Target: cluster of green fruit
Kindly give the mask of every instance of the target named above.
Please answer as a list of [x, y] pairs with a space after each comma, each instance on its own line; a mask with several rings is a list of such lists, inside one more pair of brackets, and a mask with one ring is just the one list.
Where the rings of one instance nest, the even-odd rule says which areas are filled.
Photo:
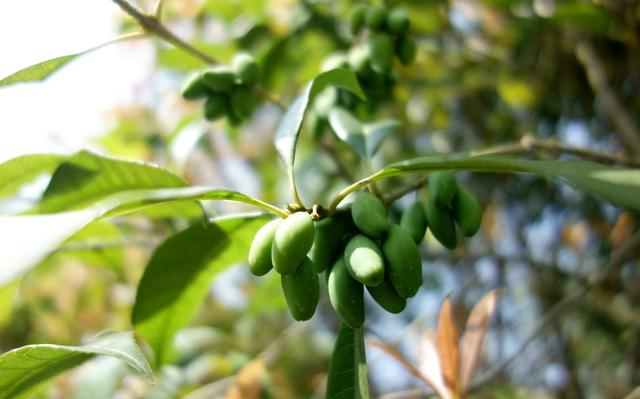
[[[292, 316], [297, 320], [308, 320], [314, 314], [319, 298], [319, 273], [323, 273], [331, 304], [342, 321], [351, 328], [358, 328], [364, 321], [364, 286], [378, 304], [388, 312], [399, 313], [405, 308], [407, 299], [415, 295], [422, 284], [422, 263], [418, 245], [424, 238], [428, 225], [432, 229], [434, 236], [450, 248], [451, 237], [442, 235], [443, 220], [456, 221], [466, 235], [473, 235], [479, 228], [482, 210], [472, 193], [458, 185], [453, 175], [446, 172], [433, 173], [430, 182], [431, 194], [426, 208], [417, 200], [403, 214], [399, 224], [388, 223], [387, 210], [378, 197], [366, 191], [359, 192], [349, 210], [342, 210], [331, 216], [315, 222], [307, 212], [296, 212], [284, 219], [277, 219], [268, 223], [257, 232], [250, 247], [248, 262], [252, 273], [261, 277], [273, 268], [281, 275], [282, 288]], [[435, 224], [431, 223], [430, 217], [434, 218]]]
[[250, 116], [258, 102], [253, 86], [258, 82], [260, 74], [259, 66], [253, 57], [246, 53], [239, 53], [234, 57], [230, 66], [224, 65], [217, 65], [195, 73], [189, 78], [183, 87], [181, 93], [183, 97], [188, 100], [206, 99], [204, 106], [204, 115], [207, 120], [213, 121], [226, 116], [231, 124], [238, 124]]

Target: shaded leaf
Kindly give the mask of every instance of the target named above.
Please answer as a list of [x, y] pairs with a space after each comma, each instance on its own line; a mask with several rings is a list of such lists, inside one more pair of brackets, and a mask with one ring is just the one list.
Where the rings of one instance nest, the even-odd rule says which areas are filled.
[[119, 360], [109, 357], [101, 357], [86, 365], [78, 372], [74, 380], [77, 381], [74, 388], [73, 399], [109, 399], [114, 397], [114, 394], [123, 378], [128, 374], [127, 366]]
[[397, 120], [385, 120], [383, 121], [363, 125], [363, 131], [365, 136], [367, 155], [368, 158], [372, 158], [378, 151], [382, 143], [400, 124]]
[[97, 355], [105, 355], [121, 360], [149, 379], [154, 379], [147, 360], [131, 333], [114, 333], [102, 337], [94, 342], [78, 347], [43, 344], [37, 345], [30, 345], [15, 349], [0, 356], [0, 399], [15, 397], [40, 383]]
[[55, 168], [66, 158], [65, 156], [50, 154], [30, 154], [17, 157], [0, 164], [0, 198], [8, 197], [16, 193], [23, 185], [31, 182], [41, 175], [52, 173]]
[[35, 64], [20, 70], [0, 80], [0, 88], [18, 83], [33, 82], [42, 81], [74, 59], [78, 56], [83, 54], [85, 52], [80, 52], [51, 59]]
[[436, 343], [439, 358], [442, 377], [445, 385], [447, 389], [451, 394], [453, 398], [459, 398], [460, 390], [460, 366], [459, 335], [453, 319], [451, 300], [446, 298], [440, 310]]
[[328, 120], [329, 124], [336, 134], [338, 138], [349, 145], [361, 158], [365, 159], [368, 157], [368, 153], [362, 124], [348, 111], [340, 107], [334, 107], [329, 114]]
[[173, 339], [178, 330], [187, 326], [206, 295], [214, 277], [231, 265], [245, 260], [253, 237], [259, 228], [269, 220], [269, 216], [256, 214], [220, 218], [207, 225], [201, 224], [189, 228], [169, 238], [157, 248], [149, 262], [139, 284], [136, 300], [133, 310], [132, 319], [135, 329], [149, 344], [154, 351], [157, 364], [165, 364], [171, 360], [173, 348]]
[[485, 337], [489, 324], [490, 319], [493, 315], [496, 309], [498, 296], [498, 290], [492, 290], [483, 297], [473, 308], [467, 321], [461, 343], [461, 363], [460, 378], [461, 384], [460, 388], [463, 393], [470, 387], [479, 359], [481, 347]]
[[363, 333], [361, 328], [355, 330], [351, 329], [345, 325], [341, 324], [337, 336], [329, 368], [326, 399], [366, 399], [370, 397], [368, 383], [368, 374], [365, 356], [364, 342]]

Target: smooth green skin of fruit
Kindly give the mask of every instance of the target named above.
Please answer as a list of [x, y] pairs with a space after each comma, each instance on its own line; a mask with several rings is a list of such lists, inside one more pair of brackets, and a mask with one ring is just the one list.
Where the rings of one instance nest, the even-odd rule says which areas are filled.
[[273, 267], [271, 256], [271, 249], [276, 230], [282, 219], [275, 219], [266, 224], [256, 233], [249, 249], [248, 262], [251, 273], [257, 276], [262, 276], [269, 272]]
[[193, 100], [205, 97], [209, 94], [209, 91], [205, 85], [203, 81], [202, 72], [198, 72], [191, 75], [186, 82], [181, 90], [181, 94], [183, 98], [189, 100]]
[[408, 14], [404, 10], [400, 9], [394, 9], [389, 12], [386, 21], [386, 25], [390, 33], [396, 34], [400, 34], [404, 33], [408, 31], [410, 26], [410, 20]]
[[231, 107], [233, 111], [234, 115], [241, 119], [244, 119], [250, 116], [253, 110], [255, 103], [255, 95], [249, 87], [241, 86], [236, 86], [233, 90], [231, 97]]
[[356, 228], [349, 212], [340, 212], [332, 217], [326, 218], [315, 223], [315, 235], [313, 245], [307, 256], [312, 260], [317, 272], [320, 273], [334, 264], [338, 257], [343, 256], [344, 250], [344, 244], [353, 235]]
[[204, 108], [204, 115], [207, 120], [212, 121], [223, 117], [229, 113], [230, 109], [229, 100], [226, 96], [219, 94], [214, 94], [209, 95], [210, 96], [205, 103]]
[[426, 216], [426, 211], [421, 202], [415, 201], [405, 210], [401, 217], [400, 226], [408, 232], [416, 243], [420, 243], [424, 238], [428, 224]]
[[285, 219], [281, 222], [276, 231], [272, 244], [272, 263], [276, 271], [282, 274], [288, 274], [294, 272], [305, 258], [307, 253], [313, 244], [315, 232], [314, 224], [310, 215], [305, 212], [296, 212]]
[[365, 21], [365, 15], [367, 7], [364, 5], [360, 5], [353, 7], [353, 8], [349, 18], [349, 30], [352, 36], [356, 36], [357, 34], [364, 25]]
[[360, 191], [357, 195], [355, 200], [352, 205], [351, 211], [353, 220], [358, 229], [370, 237], [376, 238], [381, 236], [388, 228], [389, 224], [386, 218], [386, 210], [380, 200], [374, 195], [365, 191]]
[[305, 258], [295, 272], [281, 276], [281, 284], [289, 310], [295, 320], [302, 321], [310, 319], [313, 315], [316, 309], [319, 298], [319, 280], [313, 264], [309, 258]]
[[243, 85], [244, 84], [250, 86], [255, 84], [258, 82], [260, 75], [260, 70], [258, 65], [254, 58], [250, 55], [246, 53], [238, 53], [234, 58], [232, 62], [232, 68]]
[[405, 65], [409, 65], [415, 61], [417, 53], [417, 47], [416, 43], [414, 39], [406, 35], [401, 35], [397, 40], [395, 46], [395, 52], [401, 64]]
[[380, 306], [388, 312], [396, 314], [401, 312], [406, 306], [406, 299], [399, 296], [388, 277], [385, 278], [382, 284], [376, 287], [372, 287], [368, 286], [366, 287], [369, 293]]
[[423, 279], [422, 274], [422, 261], [418, 248], [410, 234], [399, 226], [392, 224], [384, 241], [382, 248], [387, 267], [387, 273], [391, 282], [397, 293], [400, 297], [407, 298], [414, 296], [422, 284]]
[[452, 250], [457, 246], [457, 238], [454, 220], [449, 209], [443, 208], [436, 204], [436, 200], [431, 196], [427, 202], [426, 208], [426, 212], [429, 228], [436, 239], [445, 247]]
[[457, 182], [454, 174], [450, 172], [434, 172], [429, 177], [429, 188], [431, 197], [435, 198], [437, 205], [444, 208], [448, 207], [451, 203], [457, 192], [458, 188]]
[[376, 243], [364, 235], [356, 235], [350, 240], [345, 248], [344, 255], [345, 264], [352, 277], [361, 283], [370, 286], [377, 286], [383, 283], [384, 277], [384, 260], [383, 255]]
[[230, 93], [235, 83], [236, 77], [235, 73], [227, 68], [226, 66], [215, 66], [203, 72], [203, 82], [210, 90], [216, 93]]
[[387, 15], [387, 11], [385, 6], [381, 4], [377, 4], [371, 6], [367, 8], [365, 16], [365, 23], [368, 28], [375, 31], [382, 30], [384, 27]]
[[352, 329], [360, 328], [364, 321], [364, 312], [363, 285], [354, 279], [349, 273], [344, 262], [343, 258], [339, 258], [332, 268], [324, 273], [329, 273], [327, 281], [327, 288], [330, 300], [332, 305], [342, 322]]
[[389, 72], [393, 66], [394, 46], [392, 38], [387, 33], [375, 33], [368, 38], [367, 45], [370, 57], [370, 63], [373, 70], [381, 74], [385, 74]]
[[475, 235], [480, 227], [482, 218], [482, 208], [474, 194], [464, 187], [459, 185], [457, 196], [454, 199], [452, 207], [453, 209], [453, 216], [464, 235], [468, 237]]

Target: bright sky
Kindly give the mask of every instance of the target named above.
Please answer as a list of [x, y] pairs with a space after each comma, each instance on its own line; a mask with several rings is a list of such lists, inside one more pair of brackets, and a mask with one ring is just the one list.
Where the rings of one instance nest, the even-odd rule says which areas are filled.
[[[136, 86], [142, 85], [152, 72], [152, 49], [147, 40], [143, 40], [108, 46], [83, 56], [70, 63], [43, 83], [22, 84], [0, 89], [0, 162], [24, 153], [45, 152], [60, 152], [69, 153], [89, 145], [87, 139], [106, 131], [109, 125], [108, 111], [116, 105], [132, 103], [136, 95]], [[0, 15], [0, 79], [32, 64], [56, 57], [82, 51], [116, 37], [117, 18], [122, 12], [111, 0], [21, 0], [3, 3]]]

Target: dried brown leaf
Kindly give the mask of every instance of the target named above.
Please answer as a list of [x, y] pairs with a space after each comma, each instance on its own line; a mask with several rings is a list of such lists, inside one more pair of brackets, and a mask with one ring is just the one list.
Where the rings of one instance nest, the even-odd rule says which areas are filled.
[[266, 370], [263, 360], [259, 358], [250, 362], [241, 369], [236, 376], [234, 385], [226, 392], [226, 399], [260, 399], [262, 391], [262, 380]]
[[481, 347], [486, 335], [490, 320], [496, 309], [499, 292], [498, 290], [492, 290], [483, 297], [473, 308], [467, 321], [463, 337], [461, 343], [461, 353], [460, 388], [463, 393], [469, 388], [476, 370], [480, 356]]
[[453, 398], [459, 398], [460, 392], [460, 364], [459, 335], [453, 319], [453, 315], [451, 301], [447, 297], [442, 306], [440, 312], [436, 342], [439, 357], [442, 376], [445, 385]]

